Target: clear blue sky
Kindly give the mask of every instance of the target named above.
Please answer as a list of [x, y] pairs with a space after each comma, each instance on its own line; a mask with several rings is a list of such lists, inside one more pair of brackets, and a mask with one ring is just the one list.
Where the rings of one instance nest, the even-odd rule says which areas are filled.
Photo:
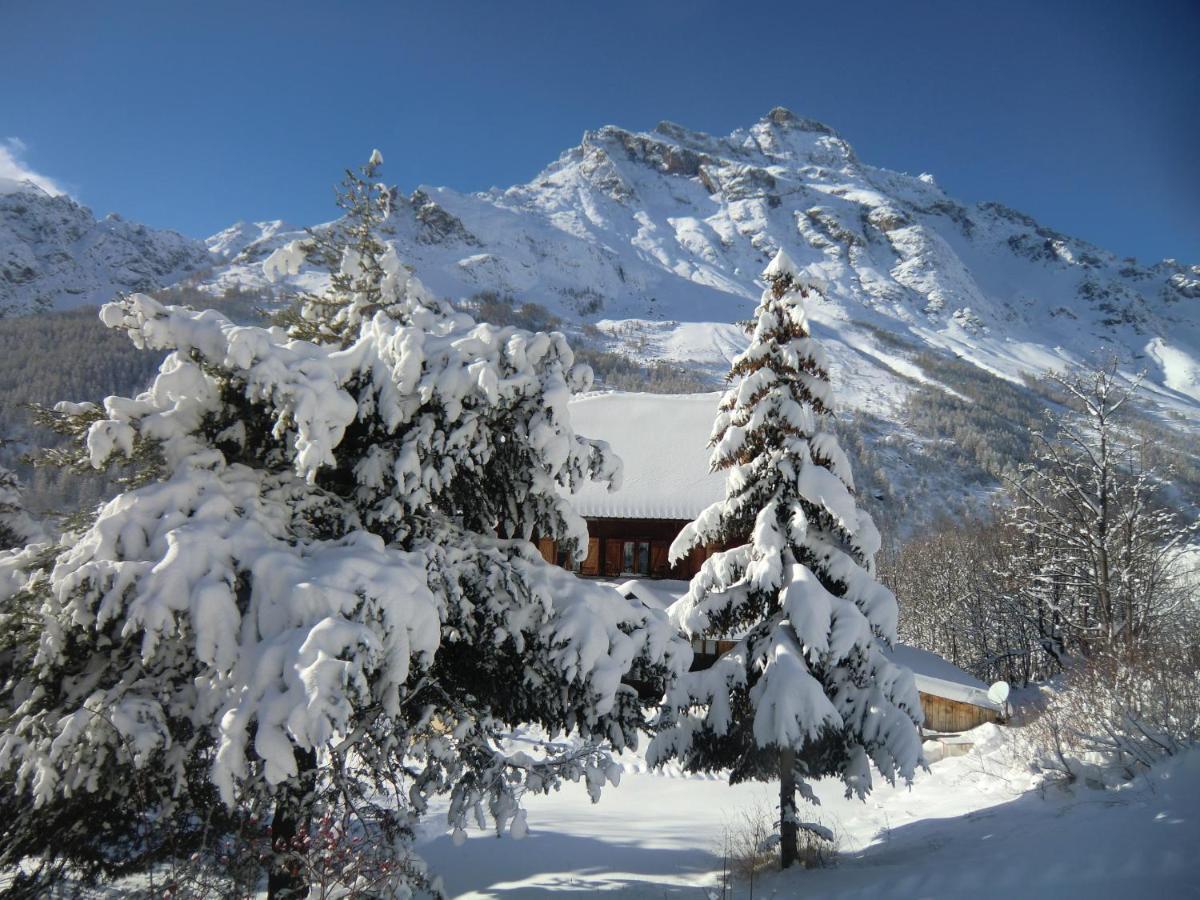
[[280, 218], [305, 225], [331, 217], [331, 188], [342, 168], [379, 146], [387, 160], [385, 175], [406, 190], [423, 183], [471, 190], [526, 181], [590, 128], [609, 123], [643, 130], [666, 118], [698, 130], [724, 134], [781, 105], [834, 126], [868, 162], [911, 172], [931, 171], [948, 192], [966, 201], [994, 199], [1033, 214], [1047, 225], [1147, 261], [1169, 256], [1200, 263], [1200, 2], [1169, 2], [834, 2], [544, 2], [303, 2], [0, 0], [0, 136], [3, 152], [62, 184], [99, 214], [115, 210], [132, 219], [202, 237], [240, 219]]

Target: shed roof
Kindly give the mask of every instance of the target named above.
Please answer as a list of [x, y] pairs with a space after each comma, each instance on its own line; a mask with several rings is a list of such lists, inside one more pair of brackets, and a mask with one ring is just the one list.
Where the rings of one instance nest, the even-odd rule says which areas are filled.
[[988, 698], [988, 685], [933, 652], [902, 644], [896, 644], [888, 655], [896, 663], [903, 666], [913, 672], [917, 688], [921, 692], [946, 699], [1002, 712], [1000, 705]]
[[601, 484], [586, 484], [571, 500], [584, 517], [690, 520], [712, 503], [724, 498], [724, 474], [710, 472], [708, 443], [721, 393], [665, 395], [623, 392], [610, 392], [583, 395], [569, 402], [573, 427], [580, 435], [607, 441], [624, 462], [621, 488], [611, 493]]

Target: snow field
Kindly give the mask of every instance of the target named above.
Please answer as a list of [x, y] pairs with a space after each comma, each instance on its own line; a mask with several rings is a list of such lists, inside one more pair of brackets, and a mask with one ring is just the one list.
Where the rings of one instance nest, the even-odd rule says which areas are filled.
[[[1154, 895], [1158, 900], [1200, 896], [1200, 752], [1170, 761], [1122, 788], [1106, 791], [1041, 785], [1017, 752], [1014, 729], [985, 725], [971, 733], [977, 743], [969, 754], [936, 762], [917, 775], [912, 786], [889, 786], [881, 780], [866, 801], [846, 800], [840, 781], [826, 779], [814, 784], [820, 807], [801, 807], [801, 815], [830, 827], [838, 838], [839, 863], [832, 869], [769, 874], [756, 885], [755, 897], [796, 898], [1006, 898], [1119, 898]], [[753, 783], [730, 786], [719, 776], [688, 776], [669, 766], [653, 772], [639, 753], [624, 753], [622, 781], [592, 806], [582, 785], [527, 800], [529, 833], [521, 842], [476, 830], [462, 847], [455, 847], [436, 812], [427, 817], [418, 851], [443, 877], [449, 897], [471, 898], [544, 898], [558, 894], [639, 898], [704, 897], [719, 883], [723, 831], [744, 810], [777, 804], [776, 784]], [[749, 897], [748, 885], [736, 884], [733, 897]]]

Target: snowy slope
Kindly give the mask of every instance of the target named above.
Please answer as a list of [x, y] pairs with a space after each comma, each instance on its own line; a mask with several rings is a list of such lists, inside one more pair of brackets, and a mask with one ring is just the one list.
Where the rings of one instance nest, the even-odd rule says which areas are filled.
[[52, 195], [31, 183], [6, 180], [0, 184], [0, 312], [48, 307], [62, 308], [107, 302], [118, 292], [145, 291], [172, 284], [211, 265], [214, 259], [202, 243], [170, 231], [154, 230], [112, 214], [97, 222], [91, 211], [64, 195]]
[[[929, 175], [912, 176], [870, 166], [828, 126], [777, 109], [750, 127], [719, 138], [664, 122], [649, 134], [609, 126], [590, 132], [528, 184], [473, 194], [424, 186], [402, 202], [395, 221], [398, 250], [432, 289], [451, 297], [492, 289], [544, 305], [570, 320], [595, 323], [638, 356], [682, 361], [718, 375], [745, 342], [735, 322], [749, 315], [761, 289], [755, 279], [776, 249], [783, 246], [799, 264], [815, 266], [832, 283], [830, 301], [810, 314], [832, 357], [840, 402], [888, 416], [913, 382], [925, 379], [903, 347], [942, 349], [1009, 380], [1103, 352], [1115, 352], [1131, 370], [1147, 368], [1153, 392], [1166, 407], [1191, 416], [1200, 410], [1200, 268], [1169, 260], [1147, 266], [1051, 230], [1029, 217], [995, 203], [964, 204], [947, 195]], [[277, 222], [236, 226], [208, 243], [227, 260], [215, 276], [217, 285], [262, 281], [258, 259], [301, 232]], [[296, 276], [306, 287], [315, 283], [313, 272]]]

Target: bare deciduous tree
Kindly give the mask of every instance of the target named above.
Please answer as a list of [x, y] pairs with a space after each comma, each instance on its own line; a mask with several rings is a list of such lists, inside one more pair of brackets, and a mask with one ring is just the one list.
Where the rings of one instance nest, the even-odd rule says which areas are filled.
[[1051, 422], [1055, 430], [1037, 433], [1034, 458], [1009, 485], [1013, 500], [1007, 518], [1018, 538], [1010, 553], [1016, 600], [1036, 627], [1045, 649], [1060, 662], [1068, 655], [1088, 655], [1097, 649], [1121, 647], [1129, 653], [1179, 612], [1186, 597], [1175, 585], [1173, 574], [1186, 541], [1195, 530], [1161, 500], [1163, 474], [1147, 463], [1145, 449], [1121, 417], [1137, 385], [1123, 382], [1112, 365], [1054, 379], [1070, 408]]

